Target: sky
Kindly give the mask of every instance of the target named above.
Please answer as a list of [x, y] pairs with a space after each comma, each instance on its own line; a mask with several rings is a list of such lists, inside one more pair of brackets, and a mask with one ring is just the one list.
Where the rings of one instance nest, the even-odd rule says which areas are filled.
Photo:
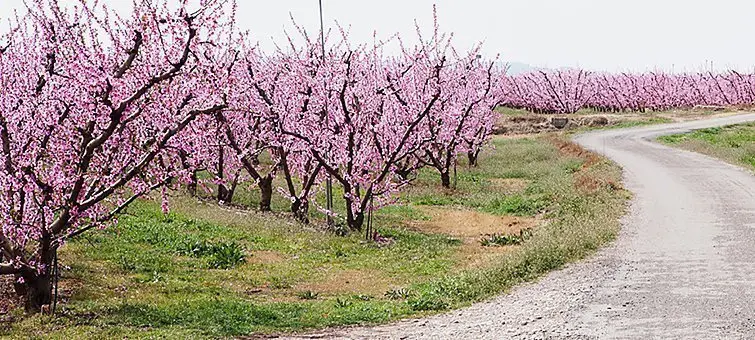
[[[744, 0], [489, 0], [323, 0], [325, 28], [334, 28], [335, 21], [350, 29], [351, 41], [371, 43], [374, 31], [382, 38], [398, 33], [407, 38], [415, 37], [414, 19], [429, 34], [432, 24], [432, 5], [436, 4], [442, 32], [454, 32], [456, 48], [465, 49], [483, 41], [483, 54], [492, 57], [499, 54], [503, 60], [550, 68], [573, 67], [612, 72], [661, 70], [676, 71], [722, 70], [732, 68], [742, 71], [752, 71], [755, 64], [755, 21], [750, 17], [755, 11], [755, 4]], [[285, 42], [285, 30], [292, 31], [290, 15], [301, 25], [314, 34], [319, 28], [318, 0], [239, 0], [239, 26], [248, 29], [264, 48], [272, 48], [272, 41]], [[0, 0], [0, 31], [7, 30], [7, 20], [16, 9], [23, 9], [22, 0]], [[132, 0], [105, 0], [109, 5], [121, 11], [128, 10]], [[59, 0], [64, 3], [72, 3], [76, 0]]]

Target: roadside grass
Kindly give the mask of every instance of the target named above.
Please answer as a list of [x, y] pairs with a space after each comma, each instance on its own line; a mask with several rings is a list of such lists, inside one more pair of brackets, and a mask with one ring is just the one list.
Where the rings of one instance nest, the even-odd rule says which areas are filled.
[[[59, 317], [39, 316], [24, 317], [19, 309], [13, 312], [14, 321], [0, 324], [0, 336], [15, 338], [199, 338], [294, 332], [352, 324], [373, 324], [465, 306], [506, 291], [517, 283], [527, 281], [588, 255], [616, 236], [628, 196], [620, 186], [620, 169], [608, 161], [585, 153], [557, 136], [518, 139], [494, 138], [491, 148], [482, 153], [479, 167], [469, 168], [462, 159], [457, 167], [456, 190], [441, 190], [438, 177], [432, 170], [422, 170], [413, 184], [399, 196], [397, 205], [375, 212], [375, 227], [390, 243], [383, 245], [367, 242], [358, 234], [340, 237], [317, 228], [323, 215], [317, 215], [313, 226], [301, 226], [284, 213], [263, 214], [175, 194], [171, 202], [172, 213], [163, 215], [157, 202], [140, 201], [119, 218], [119, 225], [74, 240], [61, 250], [61, 264], [71, 266], [63, 271]], [[421, 226], [441, 223], [431, 212], [443, 211], [509, 220], [523, 219], [537, 224], [522, 245], [483, 248], [479, 236], [464, 238], [447, 233], [431, 233]], [[238, 192], [239, 201], [254, 206], [255, 190], [245, 189]], [[285, 201], [276, 200], [273, 207], [276, 211], [286, 210]], [[471, 266], [468, 262], [485, 255], [483, 265]], [[516, 230], [508, 225], [500, 230]]]
[[664, 136], [659, 137], [658, 140], [666, 144], [705, 154], [722, 159], [731, 163], [745, 166], [755, 170], [755, 123], [747, 123], [735, 125], [697, 130], [688, 133]]
[[495, 110], [502, 115], [507, 116], [518, 116], [529, 115], [532, 113], [528, 111], [523, 109], [516, 109], [502, 106], [498, 106]]
[[584, 126], [564, 132], [568, 136], [573, 136], [582, 133], [598, 130], [606, 130], [628, 128], [638, 127], [662, 124], [672, 123], [675, 121], [669, 117], [661, 116], [657, 116], [649, 113], [648, 115], [633, 119], [620, 121], [605, 126], [593, 127]]
[[641, 120], [635, 120], [623, 121], [613, 125], [608, 126], [609, 129], [627, 128], [643, 126], [670, 123], [674, 122], [673, 120], [667, 117], [664, 117], [652, 115], [648, 116]]

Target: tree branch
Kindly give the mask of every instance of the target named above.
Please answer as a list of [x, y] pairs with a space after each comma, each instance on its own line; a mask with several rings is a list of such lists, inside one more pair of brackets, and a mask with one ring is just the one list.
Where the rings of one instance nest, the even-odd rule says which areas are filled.
[[53, 243], [53, 247], [57, 247], [66, 240], [77, 236], [97, 226], [97, 223], [103, 223], [112, 219], [113, 217], [122, 212], [132, 203], [137, 199], [163, 186], [173, 179], [169, 177], [164, 180], [152, 186], [147, 190], [133, 195], [117, 207], [106, 214], [97, 218], [96, 222], [71, 232], [66, 235], [61, 237]]
[[119, 67], [114, 76], [117, 79], [122, 78], [125, 74], [131, 67], [138, 54], [140, 48], [143, 42], [143, 34], [139, 31], [135, 31], [134, 45], [131, 49], [127, 51], [128, 56], [125, 62]]
[[20, 270], [16, 268], [11, 264], [0, 263], [0, 275], [6, 275], [17, 274], [21, 272]]
[[80, 209], [85, 210], [96, 204], [106, 198], [116, 190], [124, 185], [129, 181], [142, 172], [142, 171], [160, 152], [164, 150], [166, 145], [171, 138], [185, 127], [199, 115], [211, 115], [226, 108], [228, 106], [224, 104], [217, 105], [205, 110], [192, 110], [175, 126], [164, 133], [153, 150], [143, 157], [141, 161], [138, 163], [118, 181], [95, 195], [81, 204]]

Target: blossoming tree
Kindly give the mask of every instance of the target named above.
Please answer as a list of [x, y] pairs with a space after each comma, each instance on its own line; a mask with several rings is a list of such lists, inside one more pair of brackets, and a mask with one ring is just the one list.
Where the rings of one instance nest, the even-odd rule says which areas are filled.
[[16, 276], [17, 292], [26, 295], [26, 310], [37, 311], [51, 300], [51, 268], [57, 249], [72, 237], [108, 224], [132, 202], [153, 190], [188, 178], [179, 156], [189, 146], [178, 137], [199, 117], [210, 115], [226, 108], [222, 92], [224, 79], [209, 59], [218, 54], [233, 20], [220, 20], [231, 4], [205, 0], [202, 7], [192, 11], [185, 4], [171, 9], [167, 1], [135, 2], [130, 16], [121, 17], [104, 6], [96, 8], [84, 1], [65, 9], [57, 0], [35, 0], [28, 3], [28, 15], [15, 19], [13, 31], [0, 38], [0, 141], [2, 160], [0, 170], [0, 246], [3, 257], [0, 274]]

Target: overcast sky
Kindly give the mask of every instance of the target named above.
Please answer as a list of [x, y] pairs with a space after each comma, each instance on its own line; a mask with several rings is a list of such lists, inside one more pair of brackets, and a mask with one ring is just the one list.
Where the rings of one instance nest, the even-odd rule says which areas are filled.
[[[478, 41], [483, 41], [486, 55], [500, 54], [504, 60], [551, 68], [567, 66], [609, 71], [642, 71], [655, 69], [699, 71], [712, 61], [715, 69], [734, 68], [743, 71], [751, 71], [755, 65], [755, 5], [746, 0], [502, 0], [495, 1], [470, 0], [323, 0], [326, 25], [333, 26], [334, 20], [351, 27], [352, 41], [371, 42], [374, 29], [382, 38], [397, 32], [407, 37], [414, 37], [414, 18], [429, 30], [432, 23], [432, 4], [437, 4], [442, 30], [455, 33], [457, 47], [468, 48]], [[249, 30], [263, 46], [270, 47], [272, 40], [283, 42], [283, 30], [290, 27], [289, 12], [302, 25], [314, 33], [319, 27], [317, 0], [239, 0], [240, 26]], [[0, 0], [0, 17], [6, 30], [6, 20], [16, 8], [22, 8], [22, 0]], [[127, 11], [132, 0], [106, 0], [109, 5]], [[60, 0], [68, 4], [74, 0]]]

